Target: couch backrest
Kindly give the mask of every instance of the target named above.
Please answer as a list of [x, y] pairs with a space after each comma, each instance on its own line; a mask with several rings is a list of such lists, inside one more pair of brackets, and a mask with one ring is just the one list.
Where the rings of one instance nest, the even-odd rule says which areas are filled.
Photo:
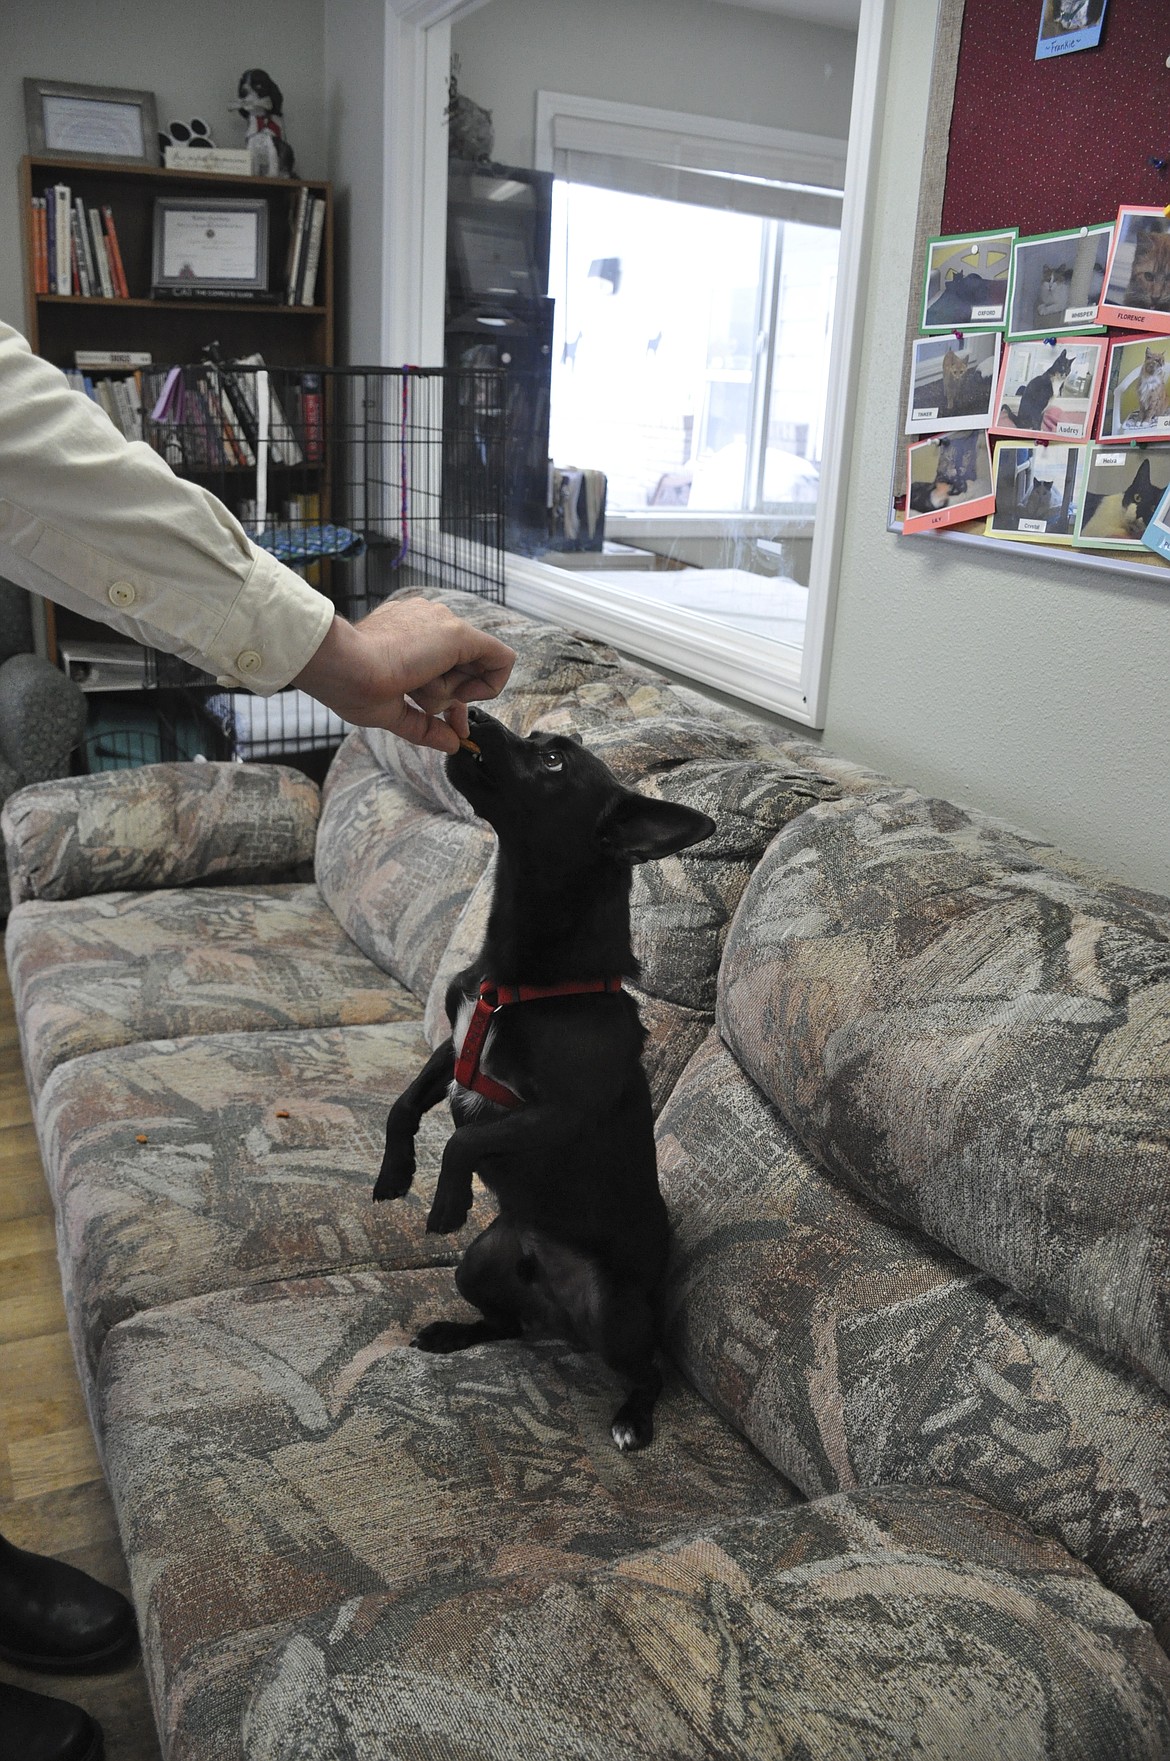
[[783, 831], [756, 869], [731, 931], [720, 979], [718, 1026], [737, 1059], [823, 1169], [1029, 1300], [1041, 1314], [1170, 1390], [1170, 903], [1094, 878], [998, 822], [907, 791], [889, 790], [821, 806]]

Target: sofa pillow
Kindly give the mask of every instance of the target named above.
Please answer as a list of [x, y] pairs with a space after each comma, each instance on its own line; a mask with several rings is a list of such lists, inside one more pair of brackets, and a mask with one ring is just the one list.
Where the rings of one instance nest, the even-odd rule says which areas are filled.
[[86, 777], [44, 782], [19, 791], [4, 804], [3, 829], [14, 901], [74, 899], [113, 891], [150, 889], [210, 881], [262, 882], [311, 870], [320, 796], [313, 781], [287, 766], [183, 762], [151, 765]]
[[1045, 1314], [1170, 1388], [1170, 904], [1046, 861], [1046, 847], [977, 814], [909, 792], [889, 791], [820, 806], [781, 833], [752, 878], [730, 933], [720, 983], [718, 1024], [733, 1052], [823, 1167], [1028, 1298]]
[[373, 756], [363, 732], [352, 734], [336, 756], [326, 779], [316, 853], [316, 876], [321, 893], [350, 937], [375, 964], [398, 979], [425, 1002], [441, 958], [466, 901], [488, 861], [494, 839], [487, 828], [470, 814], [442, 810], [385, 770]]

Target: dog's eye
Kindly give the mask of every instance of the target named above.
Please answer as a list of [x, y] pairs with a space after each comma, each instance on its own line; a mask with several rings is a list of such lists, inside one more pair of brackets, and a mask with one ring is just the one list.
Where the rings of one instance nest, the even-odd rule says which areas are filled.
[[546, 749], [542, 754], [542, 763], [547, 770], [556, 772], [562, 770], [564, 765], [563, 755], [555, 749]]

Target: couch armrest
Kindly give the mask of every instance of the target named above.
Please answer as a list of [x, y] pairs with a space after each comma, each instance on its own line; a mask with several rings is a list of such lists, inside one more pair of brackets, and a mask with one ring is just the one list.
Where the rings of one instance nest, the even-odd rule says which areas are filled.
[[85, 698], [77, 685], [49, 662], [29, 652], [12, 656], [0, 666], [0, 756], [23, 783], [37, 783], [68, 774], [70, 755], [81, 739], [86, 719]]
[[30, 899], [61, 900], [117, 890], [171, 887], [205, 881], [259, 882], [285, 878], [312, 866], [320, 797], [316, 783], [286, 766], [184, 762], [145, 766], [81, 778], [67, 778], [19, 789], [6, 803], [0, 816], [14, 904]]

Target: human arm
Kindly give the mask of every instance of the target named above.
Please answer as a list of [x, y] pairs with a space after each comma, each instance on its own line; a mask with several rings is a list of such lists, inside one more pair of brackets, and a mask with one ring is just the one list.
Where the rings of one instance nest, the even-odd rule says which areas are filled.
[[[203, 487], [177, 477], [150, 446], [127, 442], [95, 403], [70, 389], [61, 372], [33, 354], [16, 331], [0, 323], [0, 574], [149, 646], [168, 650], [212, 672], [222, 684], [269, 695], [294, 681], [355, 723], [385, 726], [415, 742], [452, 750], [466, 728], [465, 703], [496, 694], [512, 667], [512, 651], [429, 601], [395, 601], [355, 627], [336, 616], [331, 602], [250, 540], [232, 514]], [[435, 719], [446, 710], [451, 726]]]

